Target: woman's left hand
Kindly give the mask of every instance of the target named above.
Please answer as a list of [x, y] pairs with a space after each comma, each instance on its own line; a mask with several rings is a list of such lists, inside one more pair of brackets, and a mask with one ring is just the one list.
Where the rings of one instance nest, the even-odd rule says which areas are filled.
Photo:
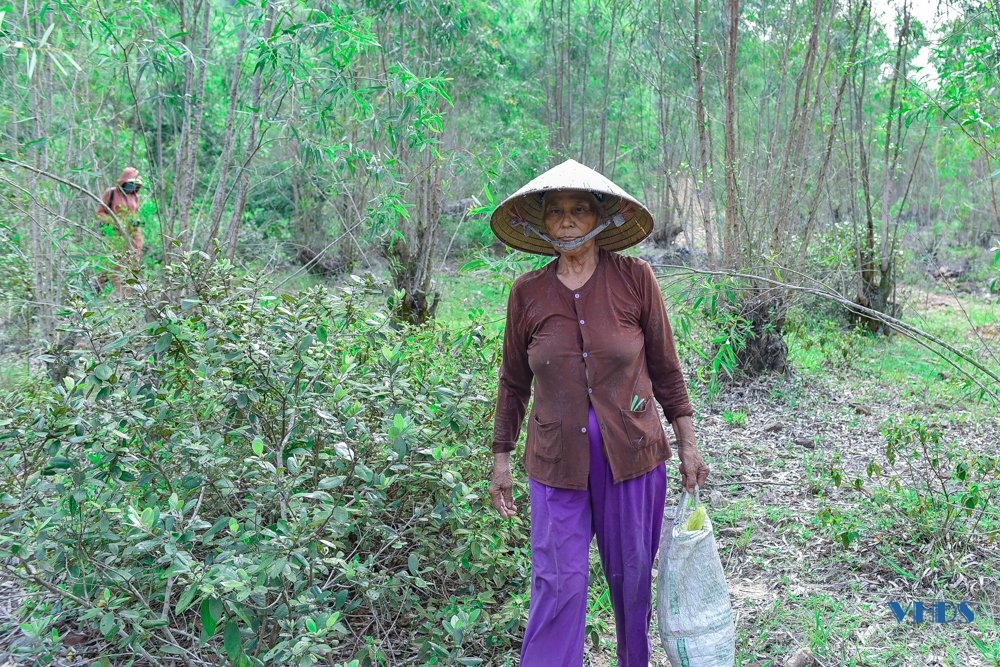
[[695, 485], [703, 489], [710, 471], [704, 461], [696, 445], [692, 443], [683, 443], [678, 445], [678, 455], [680, 459], [680, 472], [683, 489], [690, 492], [694, 490]]
[[696, 485], [703, 489], [709, 473], [709, 468], [705, 463], [697, 447], [695, 438], [692, 417], [684, 416], [676, 419], [672, 424], [676, 440], [676, 447], [680, 463], [680, 470], [683, 489], [687, 491], [693, 491]]

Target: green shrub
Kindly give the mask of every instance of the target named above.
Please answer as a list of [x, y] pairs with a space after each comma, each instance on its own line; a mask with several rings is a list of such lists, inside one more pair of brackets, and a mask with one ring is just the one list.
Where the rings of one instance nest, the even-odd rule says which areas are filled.
[[[864, 475], [850, 479], [836, 458], [827, 473], [834, 486], [844, 485], [861, 492], [856, 515], [828, 506], [821, 510], [820, 519], [829, 526], [834, 536], [846, 547], [859, 540], [873, 539], [878, 532], [877, 550], [894, 559], [898, 554], [917, 554], [924, 559], [932, 558], [957, 563], [973, 548], [991, 549], [1000, 523], [995, 500], [1000, 489], [1000, 457], [973, 451], [956, 443], [946, 442], [940, 429], [914, 416], [890, 421], [884, 429], [885, 445], [867, 464]], [[924, 568], [918, 561], [907, 576]]]
[[[362, 305], [381, 289], [361, 281], [335, 294], [319, 287], [297, 295], [268, 295], [219, 264], [203, 286], [176, 305], [132, 303], [137, 314], [76, 309], [71, 325], [88, 346], [61, 384], [34, 397], [0, 397], [0, 491], [0, 562], [5, 571], [46, 596], [20, 612], [37, 636], [57, 637], [66, 626], [102, 636], [109, 653], [246, 665], [277, 664], [502, 663], [522, 622], [524, 581], [528, 568], [523, 524], [495, 519], [485, 490], [498, 342], [476, 324], [459, 331], [402, 328]], [[172, 270], [173, 293], [180, 293], [203, 268], [195, 261]]]

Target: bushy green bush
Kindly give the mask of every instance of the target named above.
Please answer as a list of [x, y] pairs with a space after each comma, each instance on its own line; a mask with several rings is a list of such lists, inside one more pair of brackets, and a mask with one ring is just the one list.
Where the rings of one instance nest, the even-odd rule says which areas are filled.
[[993, 549], [1000, 520], [995, 500], [1000, 490], [1000, 457], [972, 450], [956, 442], [946, 441], [940, 428], [918, 417], [907, 416], [890, 421], [884, 428], [885, 444], [868, 462], [864, 475], [851, 476], [835, 458], [826, 475], [833, 486], [846, 486], [860, 492], [856, 516], [832, 506], [822, 508], [820, 518], [830, 529], [834, 537], [846, 547], [859, 540], [875, 540], [879, 550], [892, 555], [915, 553], [926, 560], [929, 556], [952, 563], [959, 562], [972, 549]]
[[[123, 652], [159, 662], [204, 661], [214, 664], [503, 664], [521, 627], [528, 565], [524, 527], [520, 522], [501, 522], [490, 509], [486, 487], [498, 342], [475, 324], [460, 331], [402, 327], [364, 305], [380, 287], [360, 281], [334, 294], [320, 287], [297, 295], [266, 295], [255, 282], [236, 279], [225, 265], [217, 265], [209, 279], [177, 304], [134, 302], [135, 313], [76, 310], [71, 324], [87, 347], [62, 383], [35, 396], [0, 396], [0, 567], [43, 595], [22, 609], [24, 624], [39, 640], [35, 651], [53, 650], [66, 629], [102, 636], [107, 655]], [[175, 295], [204, 269], [195, 262], [175, 269], [170, 277]]]

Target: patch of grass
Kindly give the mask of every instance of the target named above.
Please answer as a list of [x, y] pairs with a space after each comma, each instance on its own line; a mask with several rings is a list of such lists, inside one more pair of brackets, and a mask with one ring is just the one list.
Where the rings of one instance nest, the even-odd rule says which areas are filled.
[[731, 410], [727, 409], [723, 411], [722, 416], [723, 419], [729, 426], [746, 427], [748, 417], [747, 413], [741, 410]]
[[740, 527], [745, 523], [749, 515], [755, 511], [758, 506], [752, 499], [746, 498], [738, 498], [722, 507], [710, 507], [708, 511], [713, 526], [716, 530], [722, 527]]
[[12, 388], [27, 382], [30, 380], [30, 376], [27, 362], [22, 359], [0, 359], [0, 389], [5, 389]]
[[989, 667], [1000, 667], [1000, 626], [998, 626], [996, 617], [990, 615], [988, 605], [980, 608], [988, 613], [977, 613], [975, 622], [976, 634], [970, 633], [970, 641], [978, 653], [983, 659], [985, 665]]
[[821, 659], [829, 658], [835, 654], [838, 646], [850, 640], [861, 622], [861, 615], [848, 608], [844, 602], [824, 593], [809, 595], [790, 594], [782, 599], [776, 600], [755, 619], [747, 635], [746, 650], [753, 656], [779, 657], [778, 665], [800, 647], [808, 647]]
[[[902, 395], [923, 401], [953, 402], [977, 398], [978, 388], [947, 361], [916, 341], [898, 333], [888, 337], [876, 337], [863, 330], [849, 328], [843, 323], [828, 318], [818, 319], [811, 313], [793, 310], [789, 314], [784, 336], [789, 351], [788, 362], [795, 371], [807, 376], [833, 368], [846, 369], [858, 382], [851, 390], [861, 394], [883, 383], [898, 387]], [[1000, 350], [1000, 309], [994, 304], [970, 301], [963, 307], [939, 307], [923, 312], [903, 313], [904, 320], [988, 367], [996, 369]]]
[[850, 367], [855, 358], [856, 350], [863, 345], [863, 341], [872, 339], [871, 335], [863, 331], [849, 328], [843, 323], [827, 319], [817, 320], [808, 313], [798, 313], [794, 311], [789, 314], [789, 319], [784, 332], [784, 339], [788, 348], [788, 364], [797, 371], [806, 374], [814, 373], [830, 367]]
[[801, 399], [803, 391], [800, 379], [793, 376], [788, 378], [786, 382], [782, 383], [771, 388], [769, 392], [769, 398], [770, 402], [784, 406], [789, 410], [795, 410], [798, 406]]
[[595, 651], [604, 652], [614, 655], [614, 633], [609, 623], [613, 618], [613, 611], [610, 598], [610, 591], [598, 561], [592, 557], [585, 630], [585, 636]]
[[484, 272], [461, 272], [453, 274], [442, 274], [434, 279], [441, 295], [437, 310], [437, 319], [447, 326], [461, 326], [470, 324], [470, 318], [484, 319], [499, 330], [503, 328], [506, 310], [506, 303], [509, 287], [503, 280]]
[[[913, 664], [915, 656], [935, 660], [933, 664], [961, 665], [966, 664], [1000, 665], [997, 655], [996, 626], [991, 620], [977, 621], [975, 626], [897, 623], [884, 600], [871, 601], [860, 598], [847, 587], [844, 594], [817, 593], [791, 594], [760, 607], [760, 611], [737, 626], [738, 664], [780, 665], [799, 648], [808, 647], [822, 664], [839, 665], [843, 667], [900, 667]], [[983, 662], [963, 662], [969, 655], [967, 648], [972, 648], [983, 657]]]

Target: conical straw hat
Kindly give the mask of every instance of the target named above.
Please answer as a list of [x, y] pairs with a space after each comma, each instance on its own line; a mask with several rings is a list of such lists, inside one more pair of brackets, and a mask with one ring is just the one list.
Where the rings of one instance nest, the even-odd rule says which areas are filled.
[[545, 192], [557, 190], [586, 190], [595, 194], [603, 207], [598, 224], [621, 213], [624, 203], [630, 203], [628, 214], [619, 218], [596, 237], [597, 246], [607, 250], [620, 250], [638, 244], [652, 232], [654, 224], [651, 214], [641, 203], [603, 175], [571, 159], [538, 176], [502, 202], [491, 216], [491, 228], [498, 238], [512, 248], [539, 255], [556, 255], [556, 249], [536, 233], [532, 227], [545, 232], [542, 200]]

